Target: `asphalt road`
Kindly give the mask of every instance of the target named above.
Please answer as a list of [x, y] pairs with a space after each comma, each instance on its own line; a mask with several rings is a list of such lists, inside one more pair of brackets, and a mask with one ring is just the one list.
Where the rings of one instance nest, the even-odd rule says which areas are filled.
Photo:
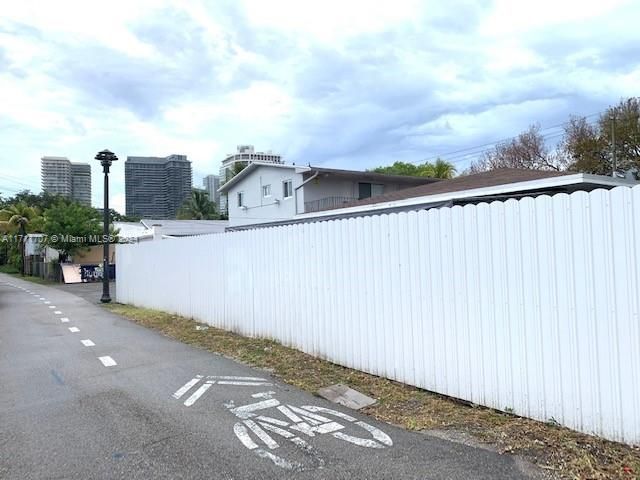
[[[172, 340], [112, 314], [76, 294], [0, 275], [0, 479], [275, 479], [511, 479], [540, 478], [540, 473], [515, 457], [399, 429], [335, 405], [274, 380], [267, 373]], [[336, 410], [338, 415], [321, 408]]]

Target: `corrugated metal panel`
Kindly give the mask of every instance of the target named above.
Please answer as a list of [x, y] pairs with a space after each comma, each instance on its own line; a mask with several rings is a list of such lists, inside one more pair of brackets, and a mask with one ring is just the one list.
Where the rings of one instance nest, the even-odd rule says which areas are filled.
[[639, 309], [640, 187], [615, 189], [508, 201], [287, 226], [201, 237], [118, 246], [118, 301], [174, 312], [246, 335], [268, 337], [328, 360], [465, 400], [544, 421], [552, 419], [570, 428], [629, 443], [640, 443], [640, 328]]

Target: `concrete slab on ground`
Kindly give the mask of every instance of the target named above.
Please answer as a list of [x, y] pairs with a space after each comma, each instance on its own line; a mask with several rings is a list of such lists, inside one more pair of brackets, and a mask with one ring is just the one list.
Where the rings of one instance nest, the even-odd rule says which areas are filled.
[[331, 386], [318, 390], [317, 394], [328, 400], [352, 409], [357, 410], [375, 404], [376, 400], [361, 393], [345, 385], [340, 384], [336, 384]]

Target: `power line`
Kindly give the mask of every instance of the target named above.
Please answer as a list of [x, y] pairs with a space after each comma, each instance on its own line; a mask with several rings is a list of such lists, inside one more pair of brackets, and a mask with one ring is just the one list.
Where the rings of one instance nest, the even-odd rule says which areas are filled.
[[23, 189], [10, 188], [5, 186], [0, 185], [0, 193], [5, 192], [13, 194], [20, 193]]
[[16, 180], [20, 180], [23, 178], [38, 178], [38, 176], [36, 175], [28, 175], [19, 177], [6, 174], [7, 173], [3, 173], [2, 176], [7, 176], [5, 177], [11, 178]]
[[[443, 158], [451, 163], [457, 163], [449, 161], [452, 158], [459, 158], [460, 156], [455, 154], [466, 152], [470, 152], [464, 156], [474, 155], [475, 151], [480, 150], [476, 153], [482, 153], [490, 149], [482, 147], [493, 147], [502, 143], [504, 143], [517, 138], [518, 135], [499, 140], [478, 145], [440, 154], [420, 160], [407, 162], [412, 164], [423, 163], [433, 161], [439, 158]], [[571, 120], [540, 129], [542, 131], [550, 130], [568, 125], [572, 121]], [[589, 118], [604, 113], [606, 110], [587, 115], [579, 118]], [[543, 134], [542, 138], [547, 138], [547, 136]], [[558, 136], [563, 134], [565, 132], [560, 132]]]
[[33, 184], [28, 184], [24, 182], [20, 181], [9, 176], [4, 174], [0, 174], [0, 178], [4, 181], [5, 181], [31, 189], [33, 189]]
[[[450, 163], [455, 164], [460, 163], [472, 157], [476, 157], [481, 154], [492, 150], [496, 146], [501, 143], [497, 143], [495, 144], [490, 144], [493, 146], [490, 148], [486, 148], [452, 156], [444, 156], [444, 160]], [[555, 132], [540, 136], [545, 140], [548, 140], [561, 137], [564, 135], [564, 132]], [[413, 161], [408, 163], [414, 163]]]

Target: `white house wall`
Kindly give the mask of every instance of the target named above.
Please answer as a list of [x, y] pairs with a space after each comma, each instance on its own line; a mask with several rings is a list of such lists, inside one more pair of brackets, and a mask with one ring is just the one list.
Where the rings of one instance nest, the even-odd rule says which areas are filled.
[[[233, 186], [229, 189], [228, 200], [229, 226], [235, 226], [265, 222], [285, 220], [293, 218], [296, 214], [295, 197], [295, 191], [293, 197], [284, 199], [283, 194], [283, 180], [292, 179], [294, 189], [302, 183], [302, 174], [295, 173], [295, 169], [262, 166]], [[237, 192], [243, 192], [246, 209], [238, 207]], [[271, 197], [262, 197], [262, 186], [271, 184]], [[275, 203], [276, 199], [280, 203]]]
[[640, 186], [508, 201], [296, 225], [118, 247], [117, 301], [173, 312], [249, 336], [268, 337], [330, 361], [479, 404], [546, 421], [551, 419], [571, 428], [628, 443], [640, 443], [640, 221]]

